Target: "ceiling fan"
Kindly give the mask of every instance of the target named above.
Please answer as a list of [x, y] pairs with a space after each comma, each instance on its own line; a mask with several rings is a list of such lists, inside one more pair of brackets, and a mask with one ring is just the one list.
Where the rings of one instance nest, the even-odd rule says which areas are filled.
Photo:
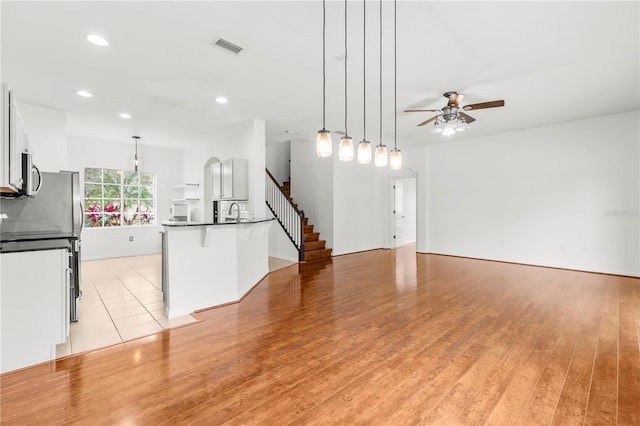
[[[448, 102], [446, 106], [439, 110], [435, 109], [409, 109], [404, 112], [435, 112], [439, 113], [417, 125], [423, 126], [436, 120], [436, 125], [451, 122], [459, 124], [461, 128], [455, 129], [458, 131], [466, 130], [469, 124], [477, 120], [462, 111], [468, 111], [505, 106], [504, 100], [498, 100], [471, 104], [460, 107], [464, 95], [454, 91], [444, 92], [444, 97], [448, 98]], [[452, 128], [450, 134], [456, 133]], [[446, 128], [443, 134], [447, 135]]]

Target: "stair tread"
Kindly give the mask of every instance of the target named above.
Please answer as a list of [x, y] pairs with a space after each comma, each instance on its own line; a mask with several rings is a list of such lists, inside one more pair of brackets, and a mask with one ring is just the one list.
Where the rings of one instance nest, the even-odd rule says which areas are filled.
[[319, 240], [319, 233], [315, 232], [311, 233], [305, 233], [304, 236], [304, 242], [311, 241], [315, 241]]
[[321, 260], [330, 259], [331, 257], [332, 249], [324, 249], [320, 250], [314, 250], [306, 252], [305, 253], [305, 261], [310, 261]]
[[316, 241], [308, 241], [304, 242], [305, 251], [310, 251], [322, 249], [325, 249], [326, 240], [318, 240]]

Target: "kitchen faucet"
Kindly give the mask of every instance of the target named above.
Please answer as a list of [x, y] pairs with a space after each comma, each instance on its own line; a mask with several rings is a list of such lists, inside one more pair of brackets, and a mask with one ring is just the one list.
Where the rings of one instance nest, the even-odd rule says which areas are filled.
[[235, 206], [237, 211], [237, 214], [235, 218], [236, 221], [239, 221], [240, 217], [240, 211], [238, 203], [235, 202], [231, 204], [228, 211], [227, 216], [231, 216], [232, 214], [233, 207]]

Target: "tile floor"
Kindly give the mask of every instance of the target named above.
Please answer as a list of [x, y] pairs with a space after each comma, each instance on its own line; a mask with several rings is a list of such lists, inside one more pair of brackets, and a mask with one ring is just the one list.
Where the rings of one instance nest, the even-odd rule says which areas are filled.
[[[190, 315], [167, 319], [164, 313], [161, 288], [161, 254], [150, 255], [85, 261], [81, 265], [81, 287], [83, 294], [78, 307], [79, 321], [70, 324], [70, 337], [66, 343], [57, 346], [57, 356], [59, 357], [104, 347], [156, 333], [165, 329], [198, 321]], [[269, 272], [297, 263], [277, 258], [269, 258]]]
[[164, 313], [161, 288], [161, 254], [152, 255], [85, 261], [81, 263], [81, 287], [83, 294], [78, 307], [79, 321], [70, 324], [70, 336], [66, 344], [57, 345], [57, 353], [58, 357], [103, 347], [155, 333], [167, 328], [175, 327], [197, 321], [192, 316], [188, 315], [168, 320]]

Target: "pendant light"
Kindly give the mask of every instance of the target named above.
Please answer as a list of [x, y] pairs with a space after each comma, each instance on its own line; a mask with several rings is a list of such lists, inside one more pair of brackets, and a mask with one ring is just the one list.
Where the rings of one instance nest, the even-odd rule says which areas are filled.
[[398, 170], [402, 168], [402, 158], [401, 151], [397, 147], [396, 139], [397, 141], [397, 0], [394, 0], [394, 148], [391, 152], [389, 158], [390, 170]]
[[330, 157], [332, 154], [332, 143], [331, 132], [325, 128], [326, 110], [326, 56], [325, 52], [326, 50], [325, 46], [326, 42], [326, 7], [325, 0], [323, 0], [323, 45], [322, 43], [323, 57], [322, 61], [323, 63], [323, 128], [317, 132], [316, 147], [316, 154], [320, 157]]
[[363, 139], [359, 143], [358, 147], [357, 160], [359, 164], [368, 164], [371, 162], [372, 152], [371, 144], [366, 138], [366, 0], [363, 0]]
[[348, 47], [347, 42], [347, 0], [344, 0], [344, 35], [345, 47], [344, 70], [344, 76], [345, 74], [344, 82], [345, 104], [345, 110], [344, 114], [345, 118], [345, 135], [340, 139], [339, 146], [339, 160], [345, 162], [353, 160], [354, 152], [352, 138], [348, 135], [347, 120], [348, 111], [347, 76]]
[[138, 140], [141, 138], [138, 136], [132, 136], [135, 142], [135, 146], [134, 165], [134, 171], [137, 173], [139, 169], [138, 152]]
[[379, 108], [380, 112], [379, 135], [379, 143], [375, 150], [375, 165], [379, 167], [383, 167], [387, 165], [388, 159], [387, 154], [387, 150], [386, 146], [382, 142], [383, 115], [382, 104], [382, 65], [383, 67], [382, 58], [382, 0], [380, 0], [380, 66], [379, 70], [380, 74], [380, 79], [379, 83], [380, 89]]

